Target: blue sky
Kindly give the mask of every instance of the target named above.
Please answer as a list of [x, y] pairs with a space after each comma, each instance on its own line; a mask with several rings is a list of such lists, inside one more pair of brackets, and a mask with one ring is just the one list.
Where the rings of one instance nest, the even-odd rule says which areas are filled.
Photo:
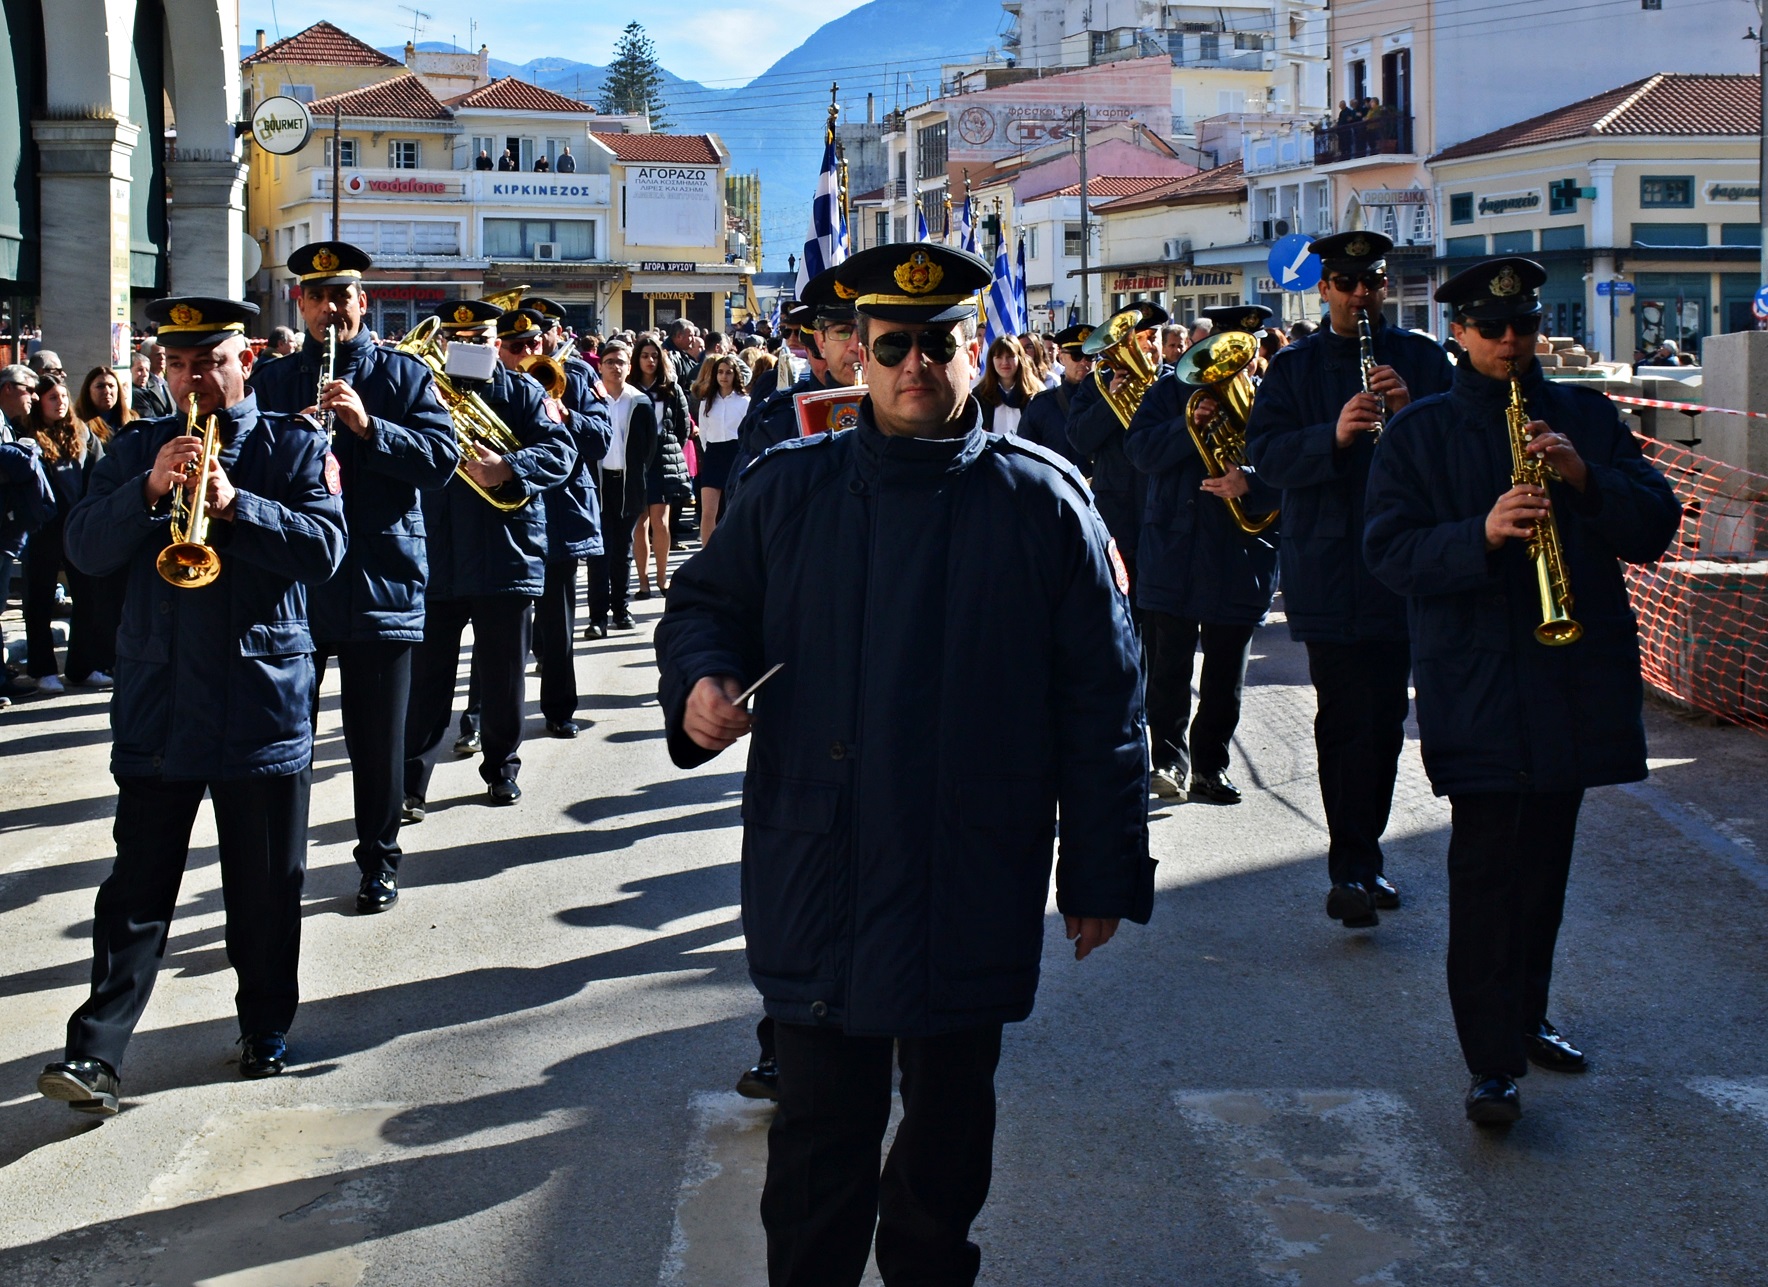
[[[681, 7], [614, 2], [592, 5], [537, 0], [518, 6], [487, 7], [479, 0], [413, 0], [413, 6], [432, 16], [419, 20], [419, 40], [454, 41], [466, 48], [487, 43], [493, 57], [517, 64], [548, 56], [606, 65], [620, 30], [633, 19], [643, 23], [665, 66], [676, 75], [718, 87], [732, 87], [746, 83], [803, 41], [814, 29], [858, 7], [864, 0], [758, 0], [740, 5], [704, 0]], [[262, 27], [273, 42], [324, 18], [375, 47], [397, 46], [412, 38], [413, 14], [394, 2], [342, 4], [326, 0], [240, 0], [241, 43], [250, 46], [255, 29]]]

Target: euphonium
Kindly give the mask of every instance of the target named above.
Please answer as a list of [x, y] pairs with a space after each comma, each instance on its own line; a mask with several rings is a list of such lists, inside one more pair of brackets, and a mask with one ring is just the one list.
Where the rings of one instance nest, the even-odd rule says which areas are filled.
[[[1526, 550], [1535, 570], [1543, 620], [1533, 631], [1537, 640], [1547, 646], [1560, 646], [1576, 642], [1583, 633], [1581, 624], [1572, 618], [1573, 602], [1564, 553], [1550, 499], [1548, 509], [1535, 525], [1534, 535], [1527, 541]], [[1512, 484], [1546, 488], [1549, 482], [1560, 477], [1548, 461], [1528, 453], [1530, 415], [1524, 401], [1517, 365], [1512, 363], [1506, 420], [1513, 464]]]
[[[1126, 429], [1130, 423], [1138, 407], [1155, 380], [1157, 368], [1153, 360], [1144, 350], [1137, 335], [1137, 326], [1142, 316], [1139, 310], [1132, 308], [1116, 313], [1090, 335], [1082, 346], [1083, 353], [1096, 360], [1094, 376], [1104, 397]], [[1108, 383], [1104, 377], [1106, 370], [1115, 371], [1117, 377]]]
[[527, 283], [504, 291], [482, 296], [483, 302], [506, 312], [519, 308], [525, 292], [531, 288]]
[[[1179, 382], [1201, 386], [1191, 396], [1183, 410], [1186, 426], [1211, 478], [1221, 476], [1231, 467], [1244, 466], [1246, 459], [1246, 429], [1253, 398], [1249, 368], [1259, 353], [1257, 338], [1243, 331], [1226, 331], [1209, 336], [1185, 352], [1173, 372]], [[1279, 518], [1276, 510], [1258, 519], [1249, 518], [1238, 497], [1223, 497], [1238, 528], [1252, 536], [1267, 530]], [[1201, 433], [1193, 416], [1199, 401], [1213, 397], [1219, 408]]]
[[441, 324], [439, 318], [429, 317], [417, 324], [395, 348], [424, 362], [431, 370], [438, 393], [453, 422], [456, 440], [462, 454], [462, 465], [456, 469], [457, 477], [489, 504], [502, 512], [513, 512], [528, 504], [528, 497], [510, 500], [497, 497], [474, 481], [464, 467], [475, 443], [483, 443], [500, 454], [507, 455], [522, 448], [523, 444], [476, 392], [457, 388], [446, 374], [443, 351], [437, 339]]
[[[211, 463], [219, 454], [218, 418], [211, 413], [200, 432], [203, 442], [201, 456], [186, 471], [185, 480], [173, 485], [169, 529], [171, 542], [156, 558], [156, 568], [164, 580], [178, 588], [198, 588], [208, 585], [218, 577], [221, 567], [219, 555], [206, 541], [210, 521], [207, 510], [208, 479]], [[191, 393], [188, 404], [187, 435], [197, 436], [197, 396]]]
[[1374, 353], [1372, 331], [1367, 309], [1357, 309], [1357, 323], [1359, 342], [1359, 361], [1362, 391], [1375, 394], [1377, 401], [1377, 419], [1370, 433], [1371, 442], [1378, 439], [1385, 426], [1387, 411], [1385, 395], [1374, 392], [1371, 383], [1371, 375], [1377, 364]]

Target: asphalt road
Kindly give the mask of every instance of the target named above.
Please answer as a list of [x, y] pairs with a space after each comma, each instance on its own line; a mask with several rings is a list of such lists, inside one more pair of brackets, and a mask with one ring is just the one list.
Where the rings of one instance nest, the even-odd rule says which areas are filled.
[[[403, 901], [380, 918], [354, 915], [347, 776], [333, 688], [325, 699], [315, 774], [300, 1009], [289, 1073], [268, 1083], [240, 1081], [211, 821], [202, 815], [164, 972], [124, 1069], [125, 1112], [98, 1125], [34, 1094], [35, 1072], [60, 1053], [65, 1018], [84, 995], [92, 894], [112, 855], [105, 697], [92, 693], [22, 702], [0, 716], [0, 1283], [348, 1287], [355, 1284], [762, 1284], [757, 1215], [767, 1112], [729, 1093], [752, 1054], [757, 1002], [745, 978], [737, 913], [740, 757], [678, 773], [664, 755], [649, 638], [660, 604], [639, 604], [640, 631], [578, 648], [588, 732], [572, 743], [545, 738], [532, 698], [520, 806], [488, 808], [470, 762], [441, 765], [427, 822], [407, 830]], [[1373, 931], [1347, 932], [1323, 916], [1324, 848], [1303, 657], [1279, 626], [1259, 635], [1233, 774], [1249, 794], [1243, 806], [1156, 808], [1157, 913], [1083, 964], [1072, 961], [1052, 913], [1038, 1012], [1006, 1039], [994, 1190], [976, 1229], [987, 1285], [1768, 1283], [1768, 984], [1768, 739], [1650, 711], [1651, 782], [1593, 792], [1584, 806], [1552, 1016], [1593, 1058], [1582, 1079], [1537, 1072], [1522, 1083], [1525, 1119], [1506, 1135], [1475, 1131], [1460, 1114], [1465, 1083], [1444, 994], [1446, 804], [1432, 798], [1410, 741], [1389, 836], [1389, 870], [1407, 899]]]

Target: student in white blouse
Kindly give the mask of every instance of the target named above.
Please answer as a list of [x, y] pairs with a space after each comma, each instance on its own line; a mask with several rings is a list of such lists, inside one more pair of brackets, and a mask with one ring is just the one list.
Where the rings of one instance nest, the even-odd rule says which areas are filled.
[[721, 498], [738, 452], [738, 431], [751, 402], [747, 390], [750, 369], [735, 356], [727, 353], [705, 360], [693, 389], [700, 442], [701, 546], [710, 541], [717, 522]]

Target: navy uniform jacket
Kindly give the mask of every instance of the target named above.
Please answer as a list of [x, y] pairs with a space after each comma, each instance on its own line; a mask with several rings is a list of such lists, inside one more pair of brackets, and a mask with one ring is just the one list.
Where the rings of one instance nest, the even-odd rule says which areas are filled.
[[1090, 457], [1074, 448], [1067, 435], [1067, 417], [1079, 386], [1065, 380], [1057, 386], [1038, 393], [1025, 408], [1017, 428], [1018, 437], [1063, 456], [1084, 475], [1090, 471]]
[[516, 476], [497, 491], [499, 498], [529, 497], [527, 504], [511, 512], [496, 509], [460, 478], [444, 489], [423, 493], [424, 518], [428, 529], [431, 579], [427, 595], [433, 602], [498, 594], [541, 595], [548, 538], [544, 493], [568, 479], [576, 460], [569, 429], [551, 419], [544, 409], [545, 395], [539, 384], [526, 374], [509, 372], [499, 364], [488, 382], [462, 382], [461, 388], [476, 391], [524, 446], [504, 457]]
[[[365, 439], [337, 424], [330, 443], [340, 469], [345, 521], [351, 540], [338, 575], [311, 590], [309, 612], [315, 639], [324, 644], [380, 640], [420, 641], [423, 637], [425, 584], [427, 579], [426, 531], [418, 492], [444, 487], [460, 461], [450, 418], [439, 400], [429, 368], [419, 359], [373, 343], [366, 331], [338, 347], [336, 374], [357, 392], [371, 420]], [[325, 345], [310, 338], [297, 353], [255, 369], [250, 382], [263, 411], [294, 414], [315, 405]]]
[[590, 366], [575, 356], [565, 364], [566, 386], [563, 402], [568, 413], [566, 422], [577, 456], [570, 478], [547, 495], [547, 561], [562, 561], [599, 555], [604, 552], [597, 473], [610, 445], [612, 428], [605, 402], [596, 393], [597, 384]]
[[1607, 399], [1591, 390], [1545, 381], [1534, 364], [1523, 382], [1530, 414], [1570, 438], [1590, 470], [1583, 494], [1560, 482], [1550, 486], [1582, 639], [1565, 647], [1542, 646], [1531, 633], [1542, 617], [1536, 579], [1523, 542], [1513, 540], [1491, 553], [1484, 542], [1485, 516], [1511, 484], [1511, 455], [1503, 413], [1509, 382], [1485, 378], [1463, 359], [1451, 392], [1407, 406], [1383, 435], [1370, 472], [1365, 550], [1376, 575], [1407, 600], [1423, 760], [1437, 794], [1565, 791], [1641, 779], [1647, 776], [1637, 633], [1618, 561], [1654, 562], [1673, 540], [1682, 512], [1669, 485], [1642, 453]]
[[872, 426], [867, 400], [858, 429], [794, 440], [754, 463], [715, 540], [678, 570], [656, 639], [670, 752], [684, 768], [712, 758], [682, 732], [685, 701], [699, 678], [726, 673], [749, 683], [775, 662], [785, 666], [759, 694], [744, 791], [743, 918], [750, 971], [771, 1015], [785, 1022], [827, 1024], [855, 1034], [917, 1035], [1026, 1018], [1035, 998], [1057, 814], [1062, 822], [1056, 901], [1065, 914], [1147, 920], [1153, 903], [1146, 825], [1147, 759], [1137, 641], [1104, 530], [1078, 476], [1042, 449], [980, 430], [980, 405], [969, 401], [969, 433], [943, 441], [884, 437]]
[[776, 389], [762, 401], [752, 400], [750, 410], [739, 430], [739, 450], [731, 474], [732, 486], [748, 464], [772, 446], [800, 437], [794, 398], [797, 393], [836, 387], [826, 376], [820, 378], [808, 368], [799, 379], [784, 389]]
[[67, 517], [66, 540], [69, 560], [89, 576], [106, 576], [127, 568], [128, 581], [117, 639], [111, 767], [113, 775], [213, 781], [296, 773], [311, 763], [314, 646], [307, 620], [307, 588], [325, 582], [342, 565], [346, 544], [343, 504], [326, 479], [326, 443], [311, 420], [260, 413], [251, 394], [221, 413], [222, 465], [238, 493], [233, 520], [211, 520], [209, 542], [221, 558], [220, 576], [206, 588], [175, 588], [159, 577], [154, 561], [169, 542], [170, 495], [149, 510], [142, 487], [162, 445], [185, 432], [184, 416], [136, 422], [114, 440], [93, 475], [88, 493]]
[[[1263, 622], [1271, 602], [1277, 558], [1277, 525], [1254, 537], [1241, 531], [1223, 500], [1200, 489], [1208, 472], [1185, 424], [1186, 403], [1196, 389], [1169, 374], [1160, 377], [1143, 400], [1126, 433], [1124, 450], [1131, 463], [1148, 476], [1135, 588], [1138, 608], [1214, 625], [1255, 625]], [[1239, 502], [1250, 518], [1260, 518], [1277, 508], [1280, 495], [1253, 471], [1246, 471], [1251, 490]]]
[[[1282, 490], [1283, 535], [1280, 558], [1286, 613], [1292, 637], [1305, 641], [1403, 640], [1406, 636], [1405, 603], [1371, 575], [1362, 556], [1363, 502], [1374, 443], [1363, 433], [1345, 450], [1336, 446], [1336, 424], [1343, 407], [1362, 387], [1357, 338], [1337, 336], [1328, 323], [1275, 355], [1260, 385], [1249, 417], [1247, 457], [1264, 481]], [[1372, 329], [1377, 364], [1393, 366], [1415, 400], [1447, 390], [1455, 370], [1436, 342], [1377, 322]]]
[[1078, 388], [1069, 408], [1066, 430], [1072, 449], [1092, 459], [1091, 487], [1101, 516], [1125, 557], [1136, 558], [1146, 490], [1145, 480], [1124, 454], [1124, 426], [1102, 394], [1095, 378], [1089, 378]]

